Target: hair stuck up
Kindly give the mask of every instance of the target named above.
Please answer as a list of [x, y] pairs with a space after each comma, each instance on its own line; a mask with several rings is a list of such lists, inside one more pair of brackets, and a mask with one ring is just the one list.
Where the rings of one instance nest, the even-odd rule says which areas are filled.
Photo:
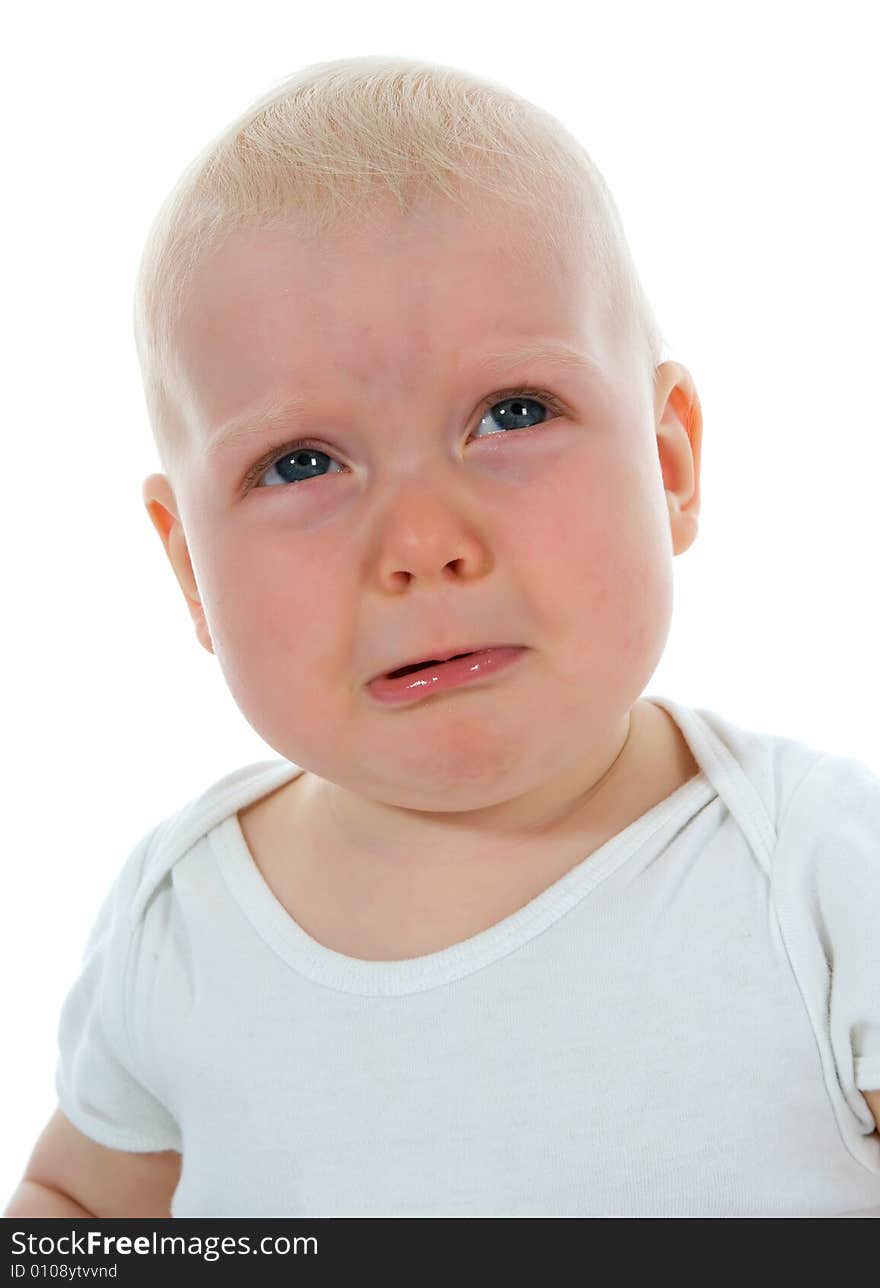
[[275, 227], [294, 222], [298, 237], [317, 238], [353, 213], [362, 225], [380, 196], [391, 194], [404, 214], [422, 196], [458, 203], [475, 222], [489, 195], [503, 205], [537, 213], [545, 248], [558, 255], [575, 238], [591, 259], [612, 328], [634, 345], [649, 380], [660, 360], [664, 340], [637, 275], [615, 203], [599, 171], [581, 145], [557, 119], [503, 85], [458, 68], [403, 57], [369, 55], [313, 64], [293, 73], [257, 99], [193, 159], [161, 205], [150, 227], [137, 274], [134, 297], [134, 334], [150, 424], [164, 472], [175, 478], [182, 432], [180, 408], [176, 405], [174, 335], [192, 272], [204, 252], [241, 227]]

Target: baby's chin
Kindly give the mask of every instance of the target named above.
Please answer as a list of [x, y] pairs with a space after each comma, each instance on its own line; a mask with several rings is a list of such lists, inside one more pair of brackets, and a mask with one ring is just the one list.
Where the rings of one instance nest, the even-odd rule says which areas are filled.
[[455, 819], [474, 833], [514, 841], [549, 833], [622, 770], [635, 720], [627, 716], [607, 738], [589, 748], [545, 748], [543, 756], [530, 755], [527, 743], [512, 755], [509, 746], [499, 748], [496, 755], [443, 761], [428, 749], [417, 763], [412, 756], [383, 764], [366, 774], [361, 763], [328, 763], [321, 772], [310, 771], [306, 792], [327, 818], [350, 828], [352, 837], [393, 836], [396, 825], [402, 837], [421, 824]]

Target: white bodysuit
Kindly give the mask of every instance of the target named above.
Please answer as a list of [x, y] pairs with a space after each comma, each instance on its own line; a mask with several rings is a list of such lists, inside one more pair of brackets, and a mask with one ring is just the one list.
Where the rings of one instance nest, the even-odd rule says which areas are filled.
[[284, 758], [238, 768], [148, 832], [126, 859], [92, 929], [82, 967], [61, 1011], [56, 1086], [62, 1110], [81, 1131], [101, 1144], [128, 1151], [179, 1150], [184, 1158], [172, 1216], [496, 1215], [603, 1216], [820, 1216], [880, 1209], [880, 1139], [862, 1091], [880, 1088], [880, 782], [863, 764], [785, 738], [745, 731], [714, 713], [652, 696], [680, 726], [702, 771], [513, 914], [464, 942], [415, 959], [388, 962], [351, 959], [314, 941], [274, 898], [247, 846], [236, 813], [302, 771]]

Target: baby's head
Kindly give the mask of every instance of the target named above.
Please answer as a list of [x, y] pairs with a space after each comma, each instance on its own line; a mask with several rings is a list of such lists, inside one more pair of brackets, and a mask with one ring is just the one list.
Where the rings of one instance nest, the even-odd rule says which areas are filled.
[[[691, 376], [681, 364], [660, 361], [660, 338], [606, 186], [581, 147], [554, 119], [503, 87], [467, 73], [405, 59], [369, 57], [309, 67], [261, 100], [196, 158], [160, 211], [144, 253], [136, 296], [136, 336], [152, 426], [164, 471], [145, 480], [144, 496], [205, 648], [215, 653], [236, 703], [252, 727], [281, 755], [357, 796], [417, 811], [475, 810], [522, 795], [579, 763], [586, 750], [619, 731], [654, 673], [669, 633], [673, 596], [672, 558], [694, 541], [699, 503], [700, 411]], [[381, 702], [369, 681], [409, 663], [488, 644], [525, 646], [516, 662], [475, 683], [413, 692], [405, 702]]]

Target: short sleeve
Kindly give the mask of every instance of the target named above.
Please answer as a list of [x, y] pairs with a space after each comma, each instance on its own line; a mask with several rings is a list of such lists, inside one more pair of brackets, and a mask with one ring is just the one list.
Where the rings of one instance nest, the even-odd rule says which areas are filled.
[[855, 758], [822, 754], [794, 791], [780, 829], [775, 882], [782, 923], [826, 1065], [827, 1078], [834, 1080], [863, 1132], [871, 1134], [876, 1126], [862, 1091], [880, 1089], [880, 778]]
[[852, 759], [826, 756], [825, 783], [819, 784], [832, 825], [828, 844], [817, 857], [817, 895], [827, 933], [831, 973], [830, 1022], [832, 1040], [841, 1060], [851, 1059], [854, 1084], [859, 1090], [880, 1089], [880, 781], [867, 767]]
[[131, 1057], [126, 1012], [126, 983], [134, 937], [127, 914], [136, 890], [144, 853], [152, 832], [134, 849], [102, 904], [87, 941], [80, 972], [64, 1001], [58, 1026], [58, 1057], [54, 1082], [61, 1110], [80, 1131], [106, 1147], [135, 1152], [181, 1150], [181, 1134], [173, 1117], [144, 1084]]

